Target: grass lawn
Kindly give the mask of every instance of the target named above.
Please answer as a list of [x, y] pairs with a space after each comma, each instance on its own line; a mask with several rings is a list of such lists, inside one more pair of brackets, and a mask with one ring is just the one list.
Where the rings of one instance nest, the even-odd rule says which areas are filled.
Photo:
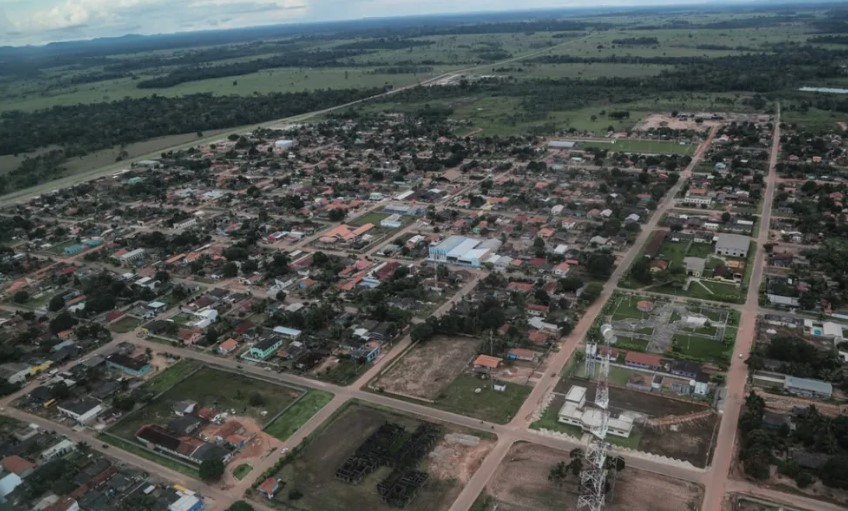
[[127, 333], [132, 331], [142, 323], [138, 319], [130, 317], [124, 317], [108, 326], [113, 331], [117, 333]]
[[[611, 365], [609, 369], [609, 382], [615, 385], [625, 386], [631, 375], [635, 372], [621, 367]], [[578, 368], [574, 376], [580, 378], [587, 378], [585, 371], [585, 365], [581, 364]]]
[[208, 367], [202, 367], [193, 374], [175, 385], [145, 406], [127, 415], [109, 431], [128, 440], [134, 440], [137, 429], [146, 424], [158, 424], [163, 426], [174, 417], [172, 406], [177, 402], [184, 400], [193, 400], [201, 407], [207, 406], [222, 411], [228, 410], [232, 414], [252, 417], [261, 424], [265, 418], [274, 416], [299, 397], [302, 391], [298, 389]]
[[573, 425], [560, 423], [558, 420], [558, 409], [553, 406], [548, 406], [543, 413], [541, 418], [530, 425], [531, 429], [545, 429], [568, 434], [579, 439], [584, 434], [581, 428]]
[[241, 480], [252, 471], [253, 467], [250, 465], [245, 463], [237, 466], [233, 471], [233, 475], [236, 479]]
[[[484, 380], [464, 374], [457, 377], [448, 387], [444, 389], [435, 402], [436, 406], [450, 411], [492, 422], [504, 424], [509, 421], [520, 407], [531, 391], [533, 387], [511, 383], [507, 383], [505, 392], [497, 392], [492, 389], [490, 380]], [[480, 393], [474, 393], [477, 388], [482, 389]]]
[[615, 347], [619, 349], [633, 351], [640, 351], [645, 352], [649, 343], [650, 342], [646, 340], [636, 339], [625, 337], [618, 336], [616, 342]]
[[727, 363], [730, 357], [732, 347], [725, 344], [719, 341], [691, 337], [684, 334], [678, 334], [673, 337], [673, 340], [679, 348], [681, 354], [708, 362], [717, 363]]
[[686, 253], [687, 256], [705, 258], [705, 259], [714, 254], [715, 249], [711, 244], [701, 243], [692, 243]]
[[577, 147], [587, 149], [605, 149], [612, 152], [616, 152], [642, 154], [666, 154], [689, 155], [694, 153], [696, 145], [692, 144], [681, 144], [675, 141], [653, 140], [614, 140], [604, 139], [595, 141], [579, 141]]
[[316, 390], [310, 390], [289, 408], [284, 413], [265, 428], [265, 432], [281, 440], [285, 441], [301, 427], [316, 413], [334, 398], [332, 393]]
[[641, 441], [642, 433], [638, 427], [634, 427], [631, 432], [630, 436], [628, 438], [624, 438], [608, 434], [607, 439], [610, 444], [617, 446], [637, 450]]
[[360, 364], [352, 359], [340, 359], [337, 364], [330, 369], [314, 376], [318, 379], [339, 385], [348, 385], [354, 381], [370, 367], [370, 364]]
[[376, 212], [371, 212], [350, 220], [347, 224], [353, 226], [361, 226], [370, 223], [376, 226], [380, 226], [380, 221], [386, 218], [391, 215], [386, 213]]
[[184, 359], [169, 367], [144, 384], [143, 388], [155, 394], [162, 392], [173, 386], [181, 380], [200, 367], [200, 363], [193, 360]]
[[170, 469], [180, 472], [194, 478], [199, 479], [199, 470], [195, 468], [176, 461], [166, 456], [155, 453], [148, 450], [133, 442], [112, 435], [102, 434], [97, 437], [109, 444], [141, 457], [155, 462]]
[[637, 304], [639, 301], [649, 299], [644, 297], [634, 296], [619, 296], [614, 303], [612, 310], [612, 320], [637, 319], [644, 319], [650, 315], [637, 309]]

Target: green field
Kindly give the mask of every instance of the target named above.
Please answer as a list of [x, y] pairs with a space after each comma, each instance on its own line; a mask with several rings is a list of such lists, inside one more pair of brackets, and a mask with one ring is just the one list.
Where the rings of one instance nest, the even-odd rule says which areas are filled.
[[233, 475], [236, 479], [241, 480], [251, 472], [253, 468], [251, 465], [245, 463], [237, 466], [233, 471]]
[[283, 386], [238, 374], [223, 371], [204, 366], [186, 378], [181, 380], [187, 372], [182, 368], [178, 371], [170, 372], [177, 368], [179, 364], [165, 372], [145, 387], [147, 388], [168, 389], [158, 397], [141, 408], [127, 415], [108, 431], [129, 441], [134, 441], [136, 432], [142, 425], [151, 424], [166, 425], [168, 421], [174, 418], [172, 408], [175, 403], [185, 400], [195, 401], [198, 407], [210, 407], [218, 411], [234, 412], [233, 415], [244, 415], [253, 418], [260, 423], [267, 417], [273, 417], [301, 395], [301, 390]]
[[183, 359], [169, 367], [144, 384], [143, 389], [154, 394], [158, 394], [172, 387], [179, 382], [201, 367], [201, 363], [190, 359]]
[[333, 394], [327, 392], [316, 390], [310, 390], [296, 402], [287, 409], [284, 413], [265, 428], [265, 432], [280, 440], [285, 441], [292, 435], [323, 407], [332, 400]]
[[640, 154], [667, 154], [690, 155], [694, 153], [697, 145], [691, 144], [682, 144], [673, 141], [651, 140], [611, 140], [605, 139], [601, 140], [586, 141], [582, 140], [578, 141], [577, 147], [587, 149], [604, 149], [613, 152], [618, 152]]
[[110, 329], [117, 333], [127, 333], [132, 331], [136, 328], [141, 325], [141, 321], [135, 318], [129, 317], [124, 317], [113, 323], [109, 325]]
[[361, 226], [370, 223], [378, 227], [379, 227], [381, 221], [386, 218], [390, 216], [390, 215], [386, 213], [376, 212], [371, 212], [350, 220], [347, 224], [353, 226]]
[[[503, 424], [510, 421], [526, 399], [532, 389], [530, 386], [508, 383], [504, 392], [493, 391], [490, 380], [482, 380], [473, 376], [463, 374], [459, 376], [446, 388], [442, 392], [435, 401], [434, 405], [439, 408], [488, 421]], [[479, 393], [475, 392], [477, 388], [482, 390]]]
[[673, 341], [680, 351], [675, 351], [692, 358], [716, 364], [727, 364], [732, 354], [732, 344], [728, 346], [719, 341], [688, 336], [684, 334], [678, 334], [673, 337]]

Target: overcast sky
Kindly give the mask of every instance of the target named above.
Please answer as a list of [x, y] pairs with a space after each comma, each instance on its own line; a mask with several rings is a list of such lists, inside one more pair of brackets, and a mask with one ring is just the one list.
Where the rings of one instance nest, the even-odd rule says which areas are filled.
[[[0, 0], [0, 45], [35, 44], [59, 40], [82, 39], [131, 33], [149, 34], [294, 22], [334, 20], [411, 15], [557, 7], [672, 5], [714, 3], [703, 0], [523, 0], [518, 2], [514, 0]], [[746, 0], [728, 0], [734, 3], [742, 3]]]

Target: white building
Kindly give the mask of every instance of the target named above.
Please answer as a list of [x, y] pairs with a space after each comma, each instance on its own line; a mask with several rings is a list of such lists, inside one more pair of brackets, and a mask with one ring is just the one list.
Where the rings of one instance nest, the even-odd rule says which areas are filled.
[[401, 219], [401, 215], [397, 214], [393, 214], [381, 220], [380, 226], [384, 228], [397, 229], [401, 227], [402, 225]]
[[7, 494], [8, 495], [18, 486], [22, 483], [22, 479], [16, 474], [12, 472], [6, 472], [2, 469], [0, 469], [0, 504], [5, 503]]
[[720, 233], [716, 242], [715, 249], [716, 255], [745, 258], [747, 257], [751, 239], [746, 236], [736, 234]]
[[[586, 387], [572, 386], [566, 396], [565, 402], [558, 413], [558, 421], [562, 423], [580, 427], [583, 431], [588, 432], [600, 428], [602, 421], [602, 411], [597, 408], [585, 409], [586, 399]], [[617, 418], [610, 417], [608, 423], [608, 433], [619, 437], [628, 438], [632, 432], [633, 424], [633, 418], [625, 416], [621, 416]]]
[[68, 439], [63, 439], [62, 441], [41, 452], [41, 457], [44, 461], [48, 461], [57, 457], [62, 456], [76, 449], [76, 444], [72, 441]]
[[75, 401], [64, 402], [58, 405], [58, 411], [63, 414], [71, 418], [80, 424], [86, 424], [103, 412], [103, 407], [96, 400], [88, 398], [85, 398]]
[[295, 140], [287, 139], [282, 139], [275, 141], [274, 145], [275, 149], [280, 150], [287, 150], [293, 148], [296, 144]]

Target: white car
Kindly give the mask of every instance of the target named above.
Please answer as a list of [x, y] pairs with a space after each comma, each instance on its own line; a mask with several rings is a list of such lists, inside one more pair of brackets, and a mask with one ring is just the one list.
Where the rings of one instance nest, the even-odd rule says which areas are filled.
[[741, 360], [743, 358], [743, 354], [741, 352], [740, 354], [739, 352], [738, 356]]

